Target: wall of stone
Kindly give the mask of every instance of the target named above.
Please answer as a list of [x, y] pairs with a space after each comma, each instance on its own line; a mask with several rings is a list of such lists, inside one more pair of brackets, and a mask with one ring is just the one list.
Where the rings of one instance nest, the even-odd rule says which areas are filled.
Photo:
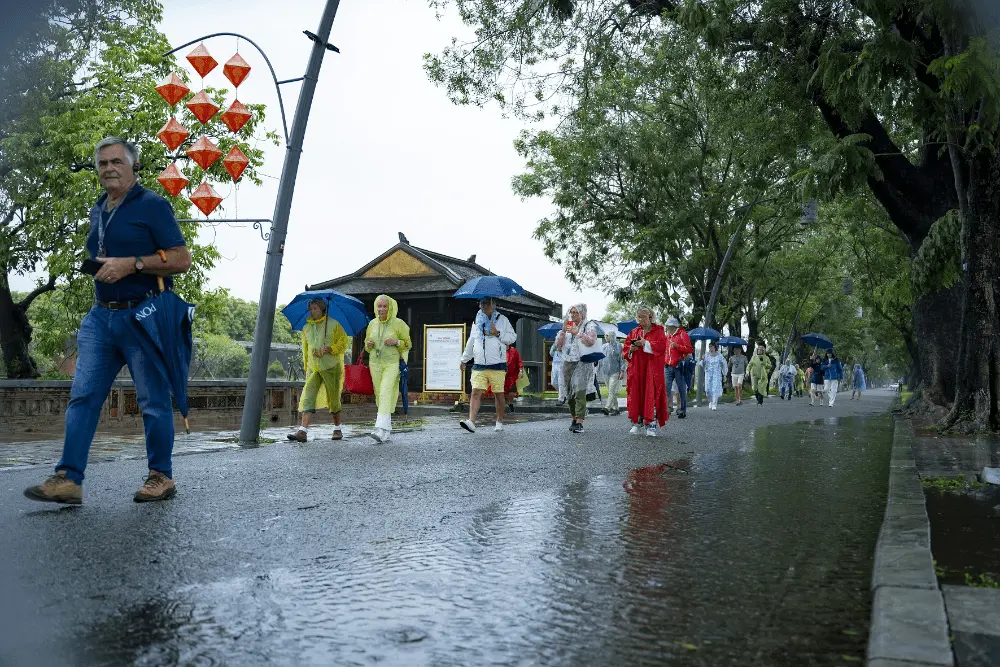
[[[7, 440], [40, 432], [62, 431], [64, 425], [64, 414], [70, 395], [71, 381], [42, 381], [0, 380], [0, 436]], [[238, 429], [241, 420], [247, 381], [233, 380], [191, 380], [188, 387], [189, 421], [193, 430]], [[98, 428], [142, 428], [142, 420], [133, 384], [128, 380], [116, 381], [102, 408]], [[297, 409], [302, 382], [268, 381], [265, 393], [263, 415], [271, 425], [289, 425], [298, 423], [299, 415]], [[344, 418], [352, 421], [374, 419], [376, 412], [373, 397], [344, 393]], [[410, 405], [427, 404], [450, 405], [467, 397], [454, 394], [410, 393]], [[323, 412], [316, 415], [316, 423], [327, 423], [330, 415]], [[180, 412], [175, 412], [175, 425], [178, 430], [184, 428]]]

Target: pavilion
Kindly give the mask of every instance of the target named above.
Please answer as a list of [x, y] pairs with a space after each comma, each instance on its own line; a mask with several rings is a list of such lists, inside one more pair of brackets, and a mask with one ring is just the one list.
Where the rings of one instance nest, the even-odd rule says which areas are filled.
[[[409, 362], [409, 389], [411, 393], [423, 391], [424, 329], [427, 325], [472, 324], [479, 305], [475, 300], [454, 299], [452, 295], [461, 285], [473, 278], [495, 274], [476, 263], [476, 254], [463, 260], [413, 246], [400, 233], [400, 242], [352, 273], [306, 286], [307, 290], [333, 289], [355, 297], [364, 302], [370, 316], [374, 310], [374, 302], [378, 295], [387, 294], [397, 301], [401, 318], [409, 324], [413, 345]], [[523, 359], [531, 380], [528, 391], [539, 392], [548, 381], [545, 344], [537, 332], [538, 327], [562, 316], [562, 305], [531, 293], [497, 299], [499, 310], [509, 318], [518, 335], [516, 347]], [[357, 335], [354, 340], [351, 358], [355, 359], [362, 350], [364, 335]], [[466, 392], [470, 388], [466, 377]], [[518, 276], [508, 276], [516, 281]]]

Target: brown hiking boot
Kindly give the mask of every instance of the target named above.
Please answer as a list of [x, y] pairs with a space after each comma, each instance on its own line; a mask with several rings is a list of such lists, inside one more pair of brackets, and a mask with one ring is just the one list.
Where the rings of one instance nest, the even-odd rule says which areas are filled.
[[298, 442], [307, 442], [308, 438], [307, 433], [302, 430], [296, 430], [291, 433], [287, 434], [288, 440]]
[[135, 494], [133, 498], [135, 502], [147, 502], [165, 500], [173, 497], [176, 493], [174, 481], [158, 471], [151, 470], [148, 475], [143, 485]]
[[65, 470], [61, 470], [49, 477], [40, 485], [29, 487], [23, 492], [25, 497], [37, 501], [78, 505], [82, 503], [82, 485], [67, 478]]
[[342, 440], [344, 436], [341, 430], [342, 429], [337, 428], [333, 431], [331, 439], [335, 441]]

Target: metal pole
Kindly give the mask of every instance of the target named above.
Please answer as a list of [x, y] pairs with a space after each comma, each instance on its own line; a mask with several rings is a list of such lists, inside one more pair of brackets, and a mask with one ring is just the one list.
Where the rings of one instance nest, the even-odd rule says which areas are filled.
[[283, 254], [289, 216], [308, 118], [331, 29], [339, 4], [339, 0], [327, 0], [316, 35], [307, 34], [314, 43], [298, 99], [289, 142], [287, 146], [274, 213], [259, 302], [259, 311], [255, 329], [250, 371], [245, 398], [240, 435], [240, 444], [252, 444], [258, 442], [266, 381], [266, 376]]
[[[726, 267], [734, 252], [736, 243], [749, 218], [750, 214], [755, 206], [761, 200], [758, 194], [749, 206], [732, 237], [730, 243], [719, 267], [714, 283], [708, 306], [705, 315], [705, 327], [712, 327], [715, 308]], [[704, 393], [704, 367], [700, 365], [696, 369], [697, 391], [697, 405], [701, 406]], [[703, 340], [700, 345], [701, 359], [705, 358], [706, 347], [707, 343]]]

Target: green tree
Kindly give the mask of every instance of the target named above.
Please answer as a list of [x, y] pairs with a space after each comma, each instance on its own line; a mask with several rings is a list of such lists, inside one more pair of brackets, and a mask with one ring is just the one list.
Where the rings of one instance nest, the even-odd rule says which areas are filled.
[[[686, 314], [689, 326], [701, 324], [730, 239], [750, 216], [738, 245], [739, 255], [727, 265], [726, 274], [755, 275], [769, 255], [800, 233], [798, 185], [792, 179], [805, 165], [803, 158], [812, 131], [810, 119], [781, 111], [767, 94], [745, 88], [746, 75], [709, 52], [698, 40], [680, 30], [664, 33], [634, 58], [587, 79], [587, 89], [577, 91], [578, 105], [556, 130], [525, 134], [516, 146], [528, 162], [528, 172], [514, 182], [520, 195], [551, 198], [557, 213], [541, 221], [536, 231], [549, 257], [565, 267], [567, 277], [577, 285], [607, 286], [609, 276], [622, 285], [616, 297], [625, 300], [635, 295], [660, 310]], [[712, 323], [729, 320], [739, 304], [727, 303], [730, 292], [722, 292], [723, 308], [716, 308]]]
[[[665, 30], [684, 25], [725, 57], [784, 91], [786, 105], [803, 113], [819, 113], [831, 136], [829, 151], [814, 167], [815, 184], [829, 197], [865, 185], [907, 242], [911, 255], [917, 255], [937, 222], [956, 210], [960, 224], [962, 279], [957, 294], [939, 285], [913, 302], [913, 325], [918, 341], [922, 397], [932, 403], [950, 403], [951, 411], [943, 426], [961, 421], [968, 428], [1000, 429], [1000, 386], [992, 379], [1000, 362], [1000, 283], [1000, 250], [992, 240], [1000, 237], [1000, 134], [1000, 69], [995, 49], [997, 23], [982, 21], [973, 4], [935, 0], [821, 0], [809, 3], [791, 0], [709, 2], [697, 0], [453, 0], [463, 20], [476, 31], [473, 41], [455, 43], [440, 55], [426, 57], [430, 77], [446, 85], [453, 100], [465, 103], [501, 102], [523, 112], [552, 111], [588, 77], [596, 60], [617, 58], [641, 48]], [[961, 322], [957, 358], [952, 333], [955, 321]], [[433, 7], [448, 5], [447, 0], [429, 0]]]
[[[174, 68], [175, 60], [159, 56], [170, 47], [158, 27], [162, 8], [156, 0], [56, 0], [42, 4], [32, 30], [11, 47], [18, 57], [5, 61], [0, 72], [5, 103], [0, 107], [0, 339], [8, 377], [35, 377], [39, 372], [29, 350], [33, 330], [26, 313], [38, 297], [57, 288], [72, 294], [60, 299], [73, 304], [92, 302], [93, 281], [77, 272], [89, 228], [88, 211], [100, 192], [92, 169], [94, 144], [104, 136], [119, 136], [132, 140], [140, 147], [143, 185], [164, 193], [154, 176], [176, 159], [189, 179], [188, 195], [206, 176], [196, 165], [190, 164], [185, 152], [196, 135], [171, 155], [155, 136], [168, 117], [170, 111], [153, 87]], [[176, 280], [176, 291], [190, 301], [199, 302], [206, 275], [220, 255], [214, 246], [197, 242], [199, 223], [189, 221], [180, 225], [194, 257], [191, 270]], [[264, 107], [252, 104], [254, 116], [234, 139], [217, 117], [201, 130], [225, 152], [237, 141], [251, 162], [243, 178], [255, 183], [263, 152], [244, 143], [258, 131]], [[49, 277], [19, 301], [13, 301], [9, 286], [9, 275], [43, 271]], [[172, 200], [178, 219], [191, 219], [192, 207], [183, 195]], [[180, 122], [197, 134], [198, 123], [182, 104], [178, 106]], [[229, 179], [220, 160], [210, 168], [208, 177], [218, 183]], [[75, 310], [63, 330], [75, 328], [84, 313]], [[217, 103], [223, 102], [223, 91], [210, 90]]]
[[192, 377], [216, 379], [239, 378], [247, 377], [250, 365], [250, 355], [242, 345], [226, 336], [217, 334], [207, 334], [198, 339], [192, 364]]

